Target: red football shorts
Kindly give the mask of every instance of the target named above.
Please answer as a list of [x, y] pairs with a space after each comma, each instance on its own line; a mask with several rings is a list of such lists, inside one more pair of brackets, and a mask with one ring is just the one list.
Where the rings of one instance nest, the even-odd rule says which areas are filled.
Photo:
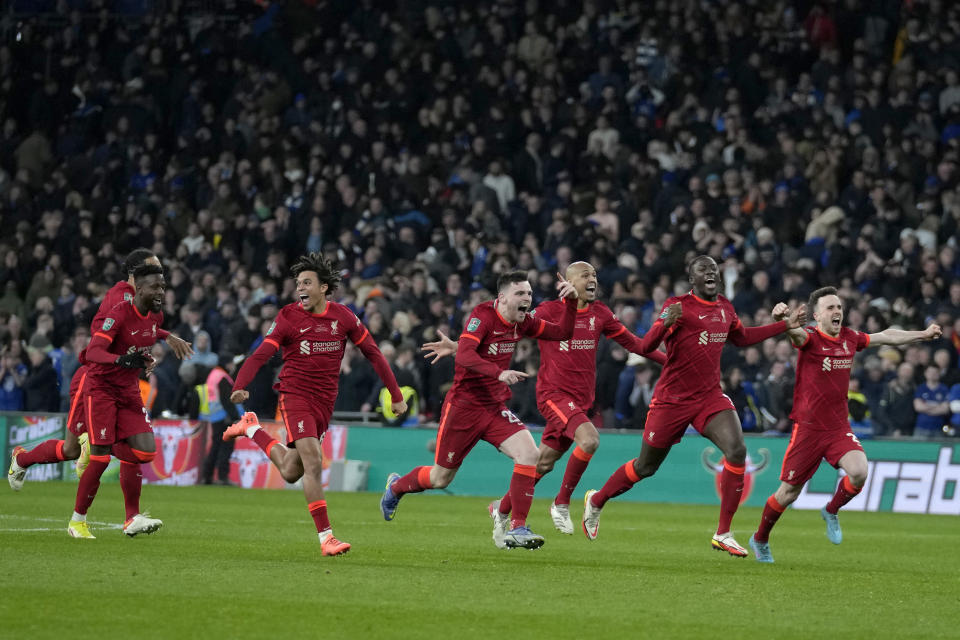
[[85, 408], [86, 404], [84, 398], [86, 389], [87, 371], [86, 366], [81, 366], [77, 370], [72, 378], [69, 392], [70, 406], [67, 418], [67, 429], [77, 437], [87, 432], [86, 425], [86, 412]]
[[89, 435], [91, 445], [110, 445], [140, 433], [152, 433], [151, 425], [140, 395], [136, 393], [119, 394], [92, 388], [83, 393], [84, 413], [86, 417], [86, 430]]
[[278, 406], [287, 431], [287, 447], [292, 447], [296, 440], [307, 438], [316, 438], [321, 439], [327, 430], [332, 416], [333, 404], [304, 396], [287, 393], [279, 393]]
[[538, 398], [538, 408], [540, 412], [546, 419], [546, 424], [540, 442], [559, 452], [565, 452], [572, 446], [576, 429], [582, 424], [590, 421], [584, 410], [579, 407], [572, 397], [561, 394], [552, 394], [548, 397]]
[[836, 468], [841, 457], [850, 451], [864, 451], [858, 439], [846, 425], [834, 430], [818, 430], [800, 427], [795, 422], [789, 444], [784, 456], [780, 479], [792, 485], [803, 485], [814, 475], [823, 459]]
[[736, 409], [727, 395], [718, 392], [714, 395], [708, 396], [702, 400], [683, 404], [666, 403], [655, 400], [651, 403], [646, 419], [644, 431], [644, 442], [656, 448], [668, 448], [680, 442], [688, 425], [692, 426], [701, 434], [708, 423], [718, 412]]
[[437, 439], [435, 464], [450, 469], [458, 469], [466, 456], [479, 441], [483, 440], [498, 448], [510, 436], [526, 429], [525, 425], [510, 411], [502, 404], [492, 408], [470, 408], [452, 404], [448, 398], [442, 407]]

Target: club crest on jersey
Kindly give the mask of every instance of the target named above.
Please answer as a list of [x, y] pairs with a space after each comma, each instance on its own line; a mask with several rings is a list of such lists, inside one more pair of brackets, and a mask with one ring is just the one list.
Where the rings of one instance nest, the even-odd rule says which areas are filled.
[[272, 322], [265, 335], [269, 336], [273, 333], [276, 327], [276, 321], [275, 321], [273, 322]]
[[128, 302], [132, 302], [133, 298], [133, 294], [132, 294], [128, 292], [123, 294], [123, 301]]
[[479, 318], [472, 318], [469, 323], [467, 327], [467, 331], [473, 332], [477, 330], [480, 326], [481, 322]]
[[337, 332], [338, 320], [333, 320], [330, 325], [332, 334], [336, 334]]
[[595, 316], [591, 316], [589, 322], [589, 330], [594, 332], [595, 328], [595, 322], [596, 318]]
[[720, 310], [722, 322], [726, 323], [725, 311], [721, 306]]
[[103, 331], [108, 331], [114, 326], [115, 320], [112, 318], [106, 318], [103, 323], [102, 328]]

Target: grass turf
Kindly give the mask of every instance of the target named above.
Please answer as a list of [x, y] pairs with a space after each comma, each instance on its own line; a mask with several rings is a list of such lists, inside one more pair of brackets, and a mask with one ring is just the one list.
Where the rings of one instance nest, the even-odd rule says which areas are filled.
[[[394, 522], [382, 521], [375, 494], [331, 494], [328, 498], [337, 536], [354, 544], [346, 557], [323, 558], [301, 493], [290, 491], [248, 491], [224, 487], [144, 487], [143, 504], [166, 523], [158, 533], [129, 540], [119, 530], [122, 502], [118, 485], [104, 485], [89, 515], [97, 541], [73, 540], [65, 532], [75, 493], [75, 483], [28, 483], [18, 495], [3, 487], [0, 499], [0, 638], [68, 638], [415, 637], [486, 638], [501, 635], [551, 638], [652, 636], [665, 637], [806, 638], [828, 634], [832, 637], [956, 637], [960, 607], [956, 578], [960, 573], [957, 518], [880, 513], [840, 513], [845, 539], [839, 547], [827, 542], [818, 512], [787, 511], [770, 540], [776, 564], [765, 565], [712, 551], [709, 542], [718, 507], [610, 502], [603, 511], [599, 540], [589, 543], [578, 529], [582, 504], [571, 505], [577, 532], [567, 537], [552, 530], [545, 499], [536, 500], [529, 525], [548, 539], [543, 549], [503, 551], [492, 546], [485, 499], [430, 494], [405, 497]], [[741, 508], [734, 523], [738, 540], [745, 545], [759, 518], [759, 508]]]

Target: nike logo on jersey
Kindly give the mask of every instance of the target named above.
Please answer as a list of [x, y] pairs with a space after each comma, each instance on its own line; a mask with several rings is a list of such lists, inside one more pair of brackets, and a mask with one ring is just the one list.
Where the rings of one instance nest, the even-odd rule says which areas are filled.
[[136, 331], [131, 331], [130, 334], [131, 336], [136, 335], [139, 333], [139, 330], [134, 330]]
[[704, 319], [708, 315], [710, 314], [706, 314], [702, 315], [698, 315], [699, 319]]
[[302, 334], [309, 330], [309, 327], [305, 328], [298, 329], [300, 330], [298, 331]]
[[494, 335], [502, 335], [504, 334], [508, 332], [506, 331], [493, 331]]

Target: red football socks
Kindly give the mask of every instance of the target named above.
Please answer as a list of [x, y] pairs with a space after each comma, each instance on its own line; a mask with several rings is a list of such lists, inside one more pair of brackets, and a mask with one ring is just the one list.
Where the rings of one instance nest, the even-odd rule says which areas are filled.
[[109, 464], [110, 459], [110, 455], [91, 455], [89, 464], [79, 481], [75, 506], [75, 512], [82, 515], [86, 514], [95, 497], [100, 485], [100, 479]]
[[122, 461], [120, 466], [119, 479], [123, 495], [125, 508], [125, 521], [128, 521], [140, 512], [140, 500], [142, 485], [142, 475], [139, 463], [133, 463]]
[[38, 445], [31, 450], [22, 452], [16, 458], [17, 464], [24, 468], [27, 468], [35, 464], [44, 464], [53, 463], [64, 460], [63, 453], [63, 447], [64, 441], [50, 439]]
[[266, 431], [261, 428], [256, 430], [252, 438], [255, 443], [266, 453], [269, 458], [270, 455], [270, 449], [279, 443], [276, 439], [272, 438]]
[[763, 543], [768, 542], [770, 532], [785, 509], [776, 499], [772, 494], [768, 499], [763, 510], [759, 527], [754, 536], [755, 541]]
[[855, 497], [861, 491], [862, 487], [855, 487], [850, 480], [849, 476], [844, 476], [833, 497], [826, 507], [827, 512], [836, 515], [839, 509]]
[[631, 489], [640, 479], [634, 468], [635, 459], [632, 459], [617, 469], [610, 477], [600, 490], [595, 493], [591, 498], [591, 502], [594, 507], [602, 508], [609, 499], [620, 495]]
[[525, 465], [515, 464], [510, 486], [510, 492], [512, 507], [511, 529], [524, 526], [533, 500], [534, 490], [537, 480], [536, 465]]
[[745, 465], [734, 465], [724, 460], [724, 467], [721, 473], [720, 485], [721, 499], [720, 516], [717, 530], [717, 534], [729, 533], [733, 517], [740, 504], [744, 482]]
[[559, 505], [569, 505], [572, 494], [578, 484], [590, 461], [592, 454], [584, 452], [578, 445], [573, 450], [567, 464], [561, 486], [559, 491], [555, 498], [554, 502]]
[[407, 474], [398, 479], [391, 486], [391, 490], [397, 498], [407, 493], [417, 493], [432, 488], [429, 477], [431, 467], [427, 466], [414, 467], [415, 468]]
[[331, 529], [331, 527], [327, 512], [327, 504], [325, 500], [318, 500], [308, 504], [308, 509], [315, 523], [318, 533]]

